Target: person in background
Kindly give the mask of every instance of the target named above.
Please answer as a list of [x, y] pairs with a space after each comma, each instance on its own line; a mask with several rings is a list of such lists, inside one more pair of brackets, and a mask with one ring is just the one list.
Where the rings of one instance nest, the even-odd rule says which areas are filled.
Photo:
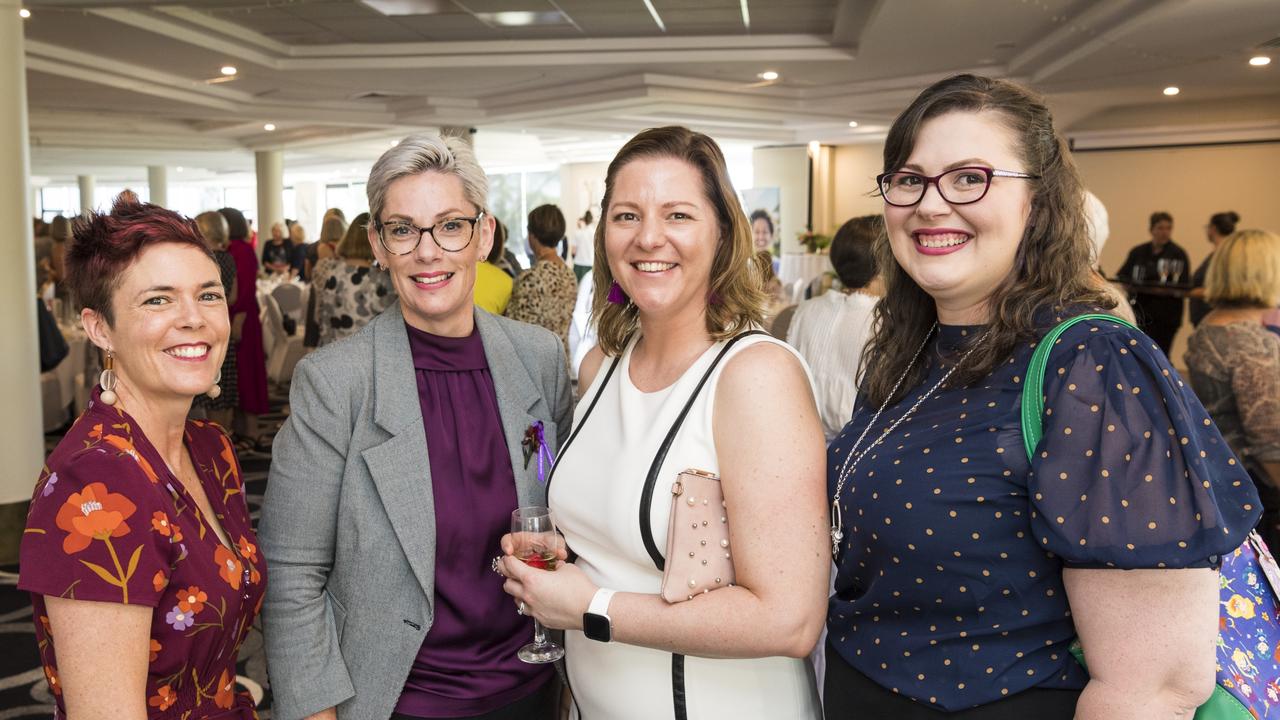
[[1132, 248], [1118, 273], [1118, 277], [1125, 282], [1133, 281], [1131, 292], [1135, 314], [1140, 328], [1157, 342], [1166, 355], [1171, 351], [1175, 335], [1181, 325], [1185, 302], [1182, 296], [1169, 294], [1162, 290], [1144, 291], [1143, 286], [1157, 285], [1160, 281], [1159, 260], [1172, 260], [1181, 262], [1178, 272], [1170, 274], [1168, 282], [1175, 285], [1185, 283], [1190, 273], [1187, 252], [1172, 240], [1173, 217], [1168, 213], [1163, 211], [1151, 214], [1149, 224], [1151, 240]]
[[[598, 344], [595, 322], [592, 316], [592, 300], [594, 296], [594, 270], [589, 270], [579, 281], [577, 297], [571, 319], [569, 334], [569, 370], [571, 378], [576, 382], [581, 364], [590, 350]], [[587, 389], [579, 384], [578, 388], [580, 393]]]
[[580, 283], [585, 274], [591, 271], [594, 260], [594, 249], [596, 228], [595, 217], [589, 208], [577, 221], [572, 246], [573, 270]]
[[529, 249], [535, 259], [533, 267], [517, 276], [505, 314], [509, 318], [543, 327], [553, 332], [561, 339], [567, 362], [569, 325], [577, 295], [577, 277], [556, 252], [557, 245], [564, 236], [566, 223], [563, 215], [556, 205], [544, 204], [529, 212], [527, 227]]
[[36, 284], [38, 290], [45, 282], [54, 282], [57, 280], [52, 275], [53, 240], [49, 232], [49, 226], [37, 217], [33, 222], [33, 242]]
[[476, 267], [491, 249], [494, 222], [486, 206], [488, 182], [469, 145], [461, 138], [412, 135], [386, 151], [373, 166], [366, 186], [372, 220], [366, 239], [396, 286], [398, 301], [353, 337], [311, 353], [298, 364], [291, 388], [291, 414], [278, 436], [262, 511], [261, 534], [273, 581], [263, 612], [274, 716], [291, 720], [457, 718], [476, 720], [554, 720], [559, 684], [552, 666], [525, 664], [516, 653], [533, 635], [532, 619], [516, 613], [490, 566], [515, 507], [546, 504], [537, 462], [523, 463], [521, 440], [536, 424], [550, 453], [569, 432], [571, 393], [559, 343], [548, 331], [476, 310], [472, 298]]
[[[485, 260], [477, 265], [474, 293], [475, 305], [492, 314], [503, 315], [511, 298], [514, 280], [498, 264], [504, 262], [503, 256], [505, 240], [505, 231], [499, 232], [502, 228], [501, 223], [495, 225], [495, 240]], [[500, 236], [503, 243], [499, 242]]]
[[1234, 232], [1240, 218], [1233, 210], [1212, 215], [1206, 227], [1206, 237], [1211, 246], [1210, 252], [1195, 270], [1191, 279], [1192, 289], [1189, 295], [1189, 318], [1193, 326], [1198, 326], [1212, 308], [1205, 298], [1206, 275], [1219, 243]]
[[390, 275], [384, 270], [373, 266], [374, 255], [368, 239], [369, 213], [362, 213], [355, 217], [338, 246], [335, 258], [322, 261], [318, 267], [311, 291], [317, 295], [316, 318], [320, 330], [319, 347], [355, 334], [397, 299]]
[[229, 322], [219, 270], [191, 221], [161, 207], [118, 199], [109, 213], [91, 213], [78, 221], [66, 253], [67, 280], [90, 341], [107, 355], [107, 367], [85, 410], [49, 456], [34, 488], [19, 552], [19, 589], [30, 592], [38, 652], [57, 717], [123, 720], [251, 720], [256, 717], [251, 695], [236, 688], [236, 658], [258, 615], [267, 575], [245, 497], [240, 465], [224, 430], [188, 417], [193, 396], [219, 391], [217, 373], [228, 342]]
[[[197, 395], [192, 407], [204, 409], [207, 419], [217, 423], [229, 433], [233, 430], [234, 413], [238, 403], [237, 346], [242, 333], [245, 320], [245, 312], [236, 313], [233, 317], [228, 311], [230, 328], [228, 344], [219, 372], [219, 392], [216, 397], [205, 394]], [[227, 250], [229, 242], [229, 229], [225, 217], [217, 211], [207, 211], [195, 217], [196, 226], [219, 269], [219, 274], [226, 298], [235, 298], [237, 294], [237, 268], [235, 260]]]
[[756, 209], [751, 214], [750, 219], [754, 246], [757, 251], [771, 251], [774, 243], [774, 237], [775, 231], [772, 219], [767, 211], [763, 209]]
[[61, 215], [56, 215], [52, 220], [49, 226], [49, 234], [52, 241], [50, 260], [51, 271], [50, 276], [55, 284], [55, 297], [62, 299], [64, 303], [71, 303], [71, 297], [63, 282], [66, 277], [65, 262], [65, 249], [72, 236], [72, 225], [69, 219]]
[[[315, 277], [320, 273], [322, 265], [340, 262], [335, 256], [337, 243], [346, 235], [347, 224], [339, 209], [333, 208], [326, 213], [320, 237], [317, 242], [308, 246], [308, 263], [306, 267], [306, 276], [315, 284]], [[320, 344], [320, 327], [316, 319], [318, 295], [313, 292], [309, 296], [304, 316], [304, 347], [314, 348]]]
[[1280, 337], [1265, 327], [1264, 316], [1280, 302], [1280, 235], [1260, 230], [1241, 230], [1218, 242], [1205, 279], [1205, 298], [1212, 307], [1189, 337], [1186, 360], [1192, 386], [1230, 446], [1253, 478], [1265, 507], [1260, 530], [1269, 547], [1280, 548]]
[[268, 382], [264, 341], [257, 295], [258, 262], [256, 254], [247, 241], [248, 226], [242, 213], [236, 208], [224, 208], [218, 211], [227, 220], [229, 240], [227, 250], [236, 262], [236, 296], [230, 302], [229, 311], [234, 323], [237, 314], [243, 316], [236, 357], [238, 396], [238, 407], [236, 444], [241, 451], [264, 450], [267, 446], [259, 435], [258, 416], [268, 411]]
[[857, 395], [856, 385], [864, 346], [871, 334], [873, 309], [883, 290], [878, 278], [874, 247], [884, 233], [883, 216], [870, 215], [850, 219], [836, 231], [829, 250], [829, 258], [842, 287], [802, 303], [796, 309], [786, 339], [808, 363], [819, 395], [818, 404], [826, 440], [832, 440], [850, 419]]
[[295, 248], [303, 244], [305, 240], [302, 226], [295, 223], [290, 229], [290, 238], [285, 238], [281, 224], [276, 222], [272, 227], [272, 232], [270, 240], [263, 244], [261, 259], [262, 266], [268, 273], [284, 275], [290, 272]]
[[[587, 402], [579, 402], [573, 440], [562, 449], [548, 484], [549, 505], [576, 559], [550, 572], [536, 571], [509, 554], [501, 565], [511, 596], [548, 627], [565, 629], [566, 668], [579, 718], [637, 720], [678, 717], [693, 720], [811, 720], [820, 716], [817, 692], [807, 659], [820, 633], [830, 560], [826, 543], [821, 429], [804, 363], [788, 346], [758, 331], [765, 301], [749, 225], [732, 186], [722, 152], [710, 137], [681, 127], [647, 129], [627, 142], [608, 167], [596, 250], [594, 310], [600, 341], [583, 362], [579, 382]], [[674, 604], [660, 595], [673, 480], [688, 467], [721, 475], [728, 533], [732, 556], [736, 582]], [[648, 472], [674, 420], [687, 406], [689, 413], [655, 471]], [[601, 623], [583, 631], [587, 611]]]
[[1122, 284], [1110, 282], [1102, 271], [1099, 260], [1110, 233], [1108, 212], [1105, 206], [1095, 194], [1087, 190], [1084, 193], [1084, 209], [1088, 233], [1093, 249], [1091, 264], [1095, 281], [1099, 289], [1106, 293], [1116, 303], [1110, 312], [1136, 326], [1137, 322], [1129, 297]]
[[[943, 79], [923, 91], [894, 121], [886, 138], [880, 186], [887, 233], [875, 250], [885, 290], [864, 355], [853, 418], [828, 448], [828, 488], [837, 575], [829, 605], [825, 710], [827, 718], [978, 719], [1189, 718], [1214, 690], [1221, 556], [1238, 549], [1260, 514], [1257, 494], [1205, 410], [1151, 338], [1120, 323], [1092, 318], [1073, 325], [1050, 347], [1043, 384], [1042, 438], [1030, 451], [1024, 446], [1022, 397], [1034, 347], [1060, 322], [1077, 315], [1108, 312], [1115, 301], [1098, 284], [1090, 267], [1091, 247], [1080, 175], [1043, 98], [1012, 82], [964, 74]], [[1089, 665], [1087, 672], [1070, 651], [1078, 637]]]

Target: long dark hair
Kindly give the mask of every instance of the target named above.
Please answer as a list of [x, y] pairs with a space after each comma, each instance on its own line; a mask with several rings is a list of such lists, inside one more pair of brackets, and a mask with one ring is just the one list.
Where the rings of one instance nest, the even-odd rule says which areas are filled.
[[[1066, 143], [1053, 126], [1052, 116], [1041, 97], [1012, 82], [965, 74], [941, 80], [922, 92], [897, 118], [888, 134], [884, 151], [884, 172], [899, 170], [909, 158], [923, 123], [946, 113], [992, 111], [1013, 131], [1026, 172], [1035, 176], [1030, 214], [1009, 275], [995, 288], [988, 301], [990, 316], [988, 328], [965, 362], [954, 374], [951, 385], [967, 386], [983, 378], [1010, 357], [1016, 345], [1038, 337], [1037, 321], [1047, 309], [1085, 307], [1110, 310], [1117, 303], [1100, 288], [1090, 269], [1092, 246], [1083, 201], [1084, 189]], [[872, 405], [899, 399], [925, 378], [927, 363], [916, 364], [898, 392], [890, 397], [894, 384], [938, 319], [934, 300], [900, 267], [885, 236], [876, 244], [876, 256], [885, 281], [885, 297], [876, 305], [876, 329], [864, 352], [859, 391]]]

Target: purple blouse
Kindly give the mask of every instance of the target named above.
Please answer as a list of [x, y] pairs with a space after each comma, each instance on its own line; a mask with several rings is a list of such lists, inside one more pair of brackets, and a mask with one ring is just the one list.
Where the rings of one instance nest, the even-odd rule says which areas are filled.
[[494, 386], [478, 330], [463, 339], [437, 336], [406, 326], [414, 364], [427, 444], [436, 517], [436, 537], [434, 621], [413, 664], [395, 712], [425, 718], [472, 716], [487, 713], [521, 699], [539, 689], [550, 678], [552, 667], [526, 664], [518, 659], [517, 650], [532, 639], [532, 619], [516, 614], [512, 599], [502, 591], [503, 578], [490, 570], [490, 559], [500, 553], [500, 537], [510, 531], [510, 516], [519, 501]]
[[216, 424], [187, 420], [184, 441], [209, 504], [232, 546], [224, 546], [193, 500], [128, 414], [100, 402], [96, 391], [88, 407], [51, 454], [36, 485], [21, 546], [19, 588], [31, 592], [37, 639], [46, 678], [56, 700], [56, 718], [66, 718], [56, 659], [57, 636], [68, 629], [49, 626], [45, 596], [152, 607], [146, 699], [149, 720], [249, 720], [256, 717], [249, 694], [236, 688], [236, 660], [239, 648], [261, 607], [266, 571], [245, 500], [239, 465], [226, 434]]

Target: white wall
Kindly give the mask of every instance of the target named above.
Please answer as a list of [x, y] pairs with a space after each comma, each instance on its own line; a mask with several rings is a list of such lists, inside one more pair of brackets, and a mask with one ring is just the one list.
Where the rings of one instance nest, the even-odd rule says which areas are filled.
[[752, 160], [754, 187], [780, 187], [780, 226], [778, 230], [782, 252], [786, 253], [803, 251], [797, 240], [797, 235], [805, 229], [808, 206], [808, 155], [806, 146], [781, 146], [755, 149]]

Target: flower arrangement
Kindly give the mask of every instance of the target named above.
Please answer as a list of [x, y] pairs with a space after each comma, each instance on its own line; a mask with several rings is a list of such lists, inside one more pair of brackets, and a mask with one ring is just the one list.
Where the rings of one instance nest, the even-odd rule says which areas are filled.
[[797, 233], [797, 237], [800, 243], [805, 246], [807, 252], [812, 254], [824, 250], [830, 246], [832, 241], [832, 236], [810, 230], [806, 230]]

